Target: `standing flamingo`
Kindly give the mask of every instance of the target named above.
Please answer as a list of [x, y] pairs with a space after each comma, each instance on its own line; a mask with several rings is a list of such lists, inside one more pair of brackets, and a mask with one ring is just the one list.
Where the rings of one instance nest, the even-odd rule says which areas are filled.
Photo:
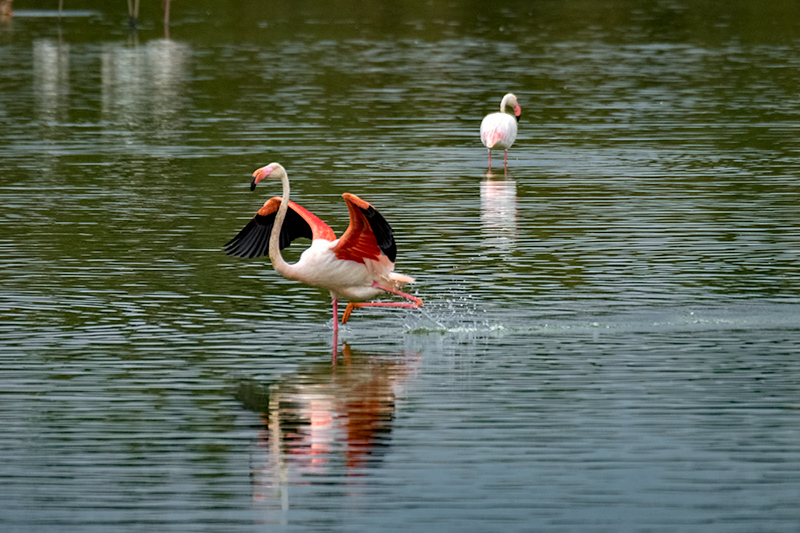
[[[224, 247], [227, 254], [247, 258], [257, 257], [267, 252], [274, 269], [285, 278], [328, 290], [333, 302], [334, 348], [335, 355], [338, 331], [338, 299], [350, 300], [342, 317], [342, 324], [346, 323], [353, 309], [360, 307], [387, 307], [420, 308], [423, 303], [421, 299], [399, 291], [402, 286], [415, 280], [411, 277], [393, 272], [396, 248], [392, 229], [383, 217], [368, 203], [348, 192], [342, 195], [348, 207], [350, 218], [349, 227], [338, 240], [333, 230], [311, 212], [289, 200], [290, 190], [288, 177], [283, 165], [272, 163], [254, 171], [251, 190], [263, 179], [269, 177], [281, 180], [284, 196], [270, 198], [247, 225]], [[291, 241], [300, 237], [312, 238], [311, 246], [303, 252], [297, 263], [289, 264], [283, 259], [280, 250], [290, 245]], [[410, 302], [363, 302], [385, 292], [405, 297]]]
[[[511, 147], [515, 140], [517, 133], [517, 122], [519, 122], [521, 114], [521, 109], [514, 94], [508, 93], [503, 97], [500, 107], [500, 112], [492, 113], [486, 116], [481, 123], [480, 131], [482, 143], [489, 149], [489, 167], [491, 167], [491, 152], [493, 149], [504, 150], [504, 168], [507, 164], [507, 150]], [[506, 106], [513, 107], [514, 117], [506, 112]]]

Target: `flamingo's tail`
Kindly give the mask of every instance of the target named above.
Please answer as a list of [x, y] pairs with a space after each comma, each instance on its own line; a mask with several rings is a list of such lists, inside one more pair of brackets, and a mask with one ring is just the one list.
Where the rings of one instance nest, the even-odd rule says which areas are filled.
[[414, 283], [414, 278], [403, 274], [396, 273], [395, 271], [390, 274], [390, 279], [397, 288], [399, 288], [407, 284]]

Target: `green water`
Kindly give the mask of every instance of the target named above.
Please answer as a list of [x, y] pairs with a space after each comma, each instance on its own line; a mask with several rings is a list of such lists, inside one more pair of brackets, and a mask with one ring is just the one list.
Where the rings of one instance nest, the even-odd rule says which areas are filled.
[[[794, 531], [800, 519], [800, 431], [797, 421], [800, 342], [800, 184], [800, 7], [791, 2], [614, 2], [511, 2], [497, 7], [475, 2], [341, 3], [173, 2], [167, 40], [159, 6], [142, 5], [138, 31], [129, 33], [125, 6], [66, 2], [74, 17], [41, 16], [52, 4], [15, 2], [16, 17], [0, 22], [0, 418], [5, 437], [0, 440], [0, 526], [11, 531], [210, 530], [663, 531]], [[342, 233], [349, 222], [341, 193], [351, 192], [372, 203], [393, 226], [398, 248], [397, 270], [418, 280], [409, 290], [426, 302], [422, 310], [358, 310], [340, 333], [334, 367], [329, 295], [278, 277], [267, 260], [226, 257], [221, 248], [278, 189], [265, 182], [250, 193], [250, 173], [273, 160], [284, 164], [292, 181], [292, 198]], [[496, 152], [491, 170], [478, 135], [479, 123], [512, 90], [523, 107], [519, 133], [505, 171]], [[296, 259], [307, 242], [298, 241], [285, 255]]]

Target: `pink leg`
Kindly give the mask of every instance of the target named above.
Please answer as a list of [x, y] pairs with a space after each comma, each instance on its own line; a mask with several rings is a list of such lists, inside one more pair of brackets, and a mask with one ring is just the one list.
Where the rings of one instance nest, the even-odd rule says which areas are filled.
[[419, 298], [403, 292], [383, 286], [373, 281], [372, 286], [393, 294], [404, 297], [412, 302], [352, 302], [348, 303], [347, 307], [342, 317], [342, 323], [345, 324], [349, 318], [350, 315], [355, 308], [368, 307], [383, 307], [406, 308], [417, 308], [422, 307], [423, 301]]
[[507, 150], [504, 150], [504, 167], [507, 166]]
[[405, 308], [413, 308], [415, 309], [421, 307], [422, 301], [418, 299], [420, 303], [414, 302], [350, 302], [347, 307], [342, 317], [342, 323], [345, 324], [349, 318], [350, 315], [355, 308], [372, 307], [382, 307]]
[[489, 150], [489, 167], [490, 169], [492, 165], [491, 158], [491, 150]]
[[406, 308], [413, 308], [415, 309], [420, 307], [419, 303], [413, 302], [354, 302], [353, 305], [360, 308], [367, 307], [383, 307]]
[[406, 293], [393, 289], [386, 287], [381, 285], [376, 282], [373, 282], [372, 286], [378, 288], [387, 292], [401, 296], [416, 303], [418, 307], [422, 307], [422, 301], [421, 299]]
[[333, 343], [332, 364], [336, 365], [337, 361], [338, 343], [338, 332], [339, 328], [338, 323], [338, 299], [333, 298], [333, 320], [334, 324], [333, 339]]

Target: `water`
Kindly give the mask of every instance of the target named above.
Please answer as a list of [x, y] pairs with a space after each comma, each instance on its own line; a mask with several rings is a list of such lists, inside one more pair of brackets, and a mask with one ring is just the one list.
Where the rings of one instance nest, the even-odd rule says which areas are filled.
[[[791, 3], [706, 5], [618, 0], [604, 3], [513, 3], [501, 8], [423, 2], [391, 6], [344, 3], [333, 13], [321, 5], [258, 6], [240, 2], [173, 5], [169, 40], [164, 38], [159, 12], [143, 10], [138, 33], [129, 34], [125, 7], [65, 6], [82, 14], [61, 19], [30, 14], [0, 24], [0, 250], [0, 425], [0, 527], [12, 531], [66, 530], [527, 531], [795, 531], [800, 520], [800, 426], [797, 419], [800, 366], [800, 233], [798, 229], [800, 125], [798, 8]], [[220, 249], [276, 189], [266, 182], [250, 193], [250, 172], [273, 160], [286, 165], [295, 199], [340, 232], [346, 227], [345, 190], [370, 201], [392, 223], [398, 242], [397, 270], [418, 279], [411, 291], [426, 302], [421, 311], [358, 309], [340, 334], [337, 365], [331, 365], [332, 322], [327, 294], [279, 278], [266, 261], [228, 258]], [[476, 131], [483, 115], [496, 110], [505, 91], [516, 92], [524, 113], [506, 172], [496, 154], [491, 171]], [[296, 259], [303, 243], [286, 250]]]

